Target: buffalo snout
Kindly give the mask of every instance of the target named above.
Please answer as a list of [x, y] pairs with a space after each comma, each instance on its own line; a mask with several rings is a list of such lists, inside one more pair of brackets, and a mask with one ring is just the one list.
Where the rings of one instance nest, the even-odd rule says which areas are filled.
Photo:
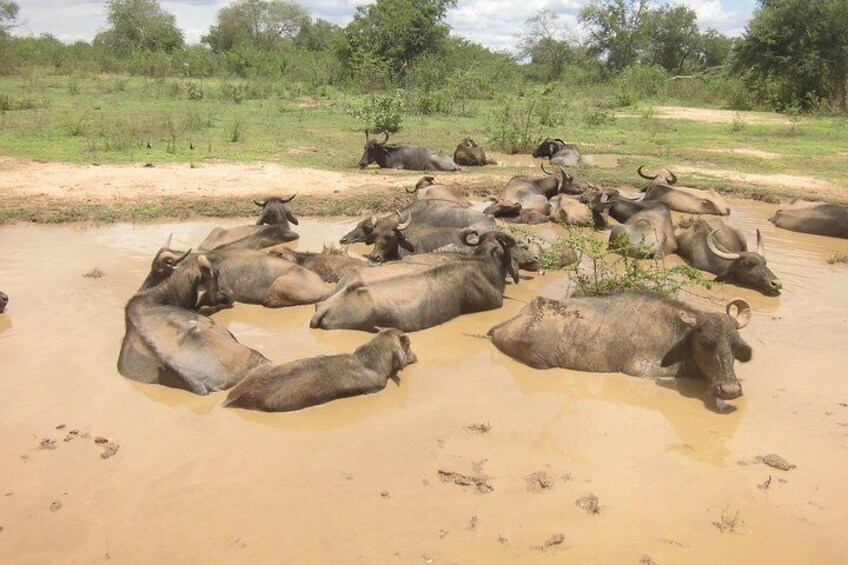
[[725, 381], [714, 385], [713, 392], [716, 397], [722, 400], [731, 400], [739, 397], [743, 395], [741, 384], [737, 381]]
[[0, 292], [0, 313], [4, 312], [8, 304], [9, 300], [8, 295], [2, 292]]

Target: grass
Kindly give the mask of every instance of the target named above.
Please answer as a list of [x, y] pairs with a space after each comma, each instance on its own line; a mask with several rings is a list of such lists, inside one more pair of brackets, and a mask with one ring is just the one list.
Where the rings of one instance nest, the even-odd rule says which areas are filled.
[[830, 255], [828, 259], [828, 263], [832, 265], [835, 264], [848, 264], [848, 253], [836, 251]]
[[83, 277], [88, 278], [95, 279], [99, 279], [105, 276], [105, 273], [97, 267], [94, 268], [87, 272], [82, 275]]
[[[155, 79], [139, 77], [51, 74], [50, 69], [33, 69], [24, 76], [0, 76], [0, 155], [40, 160], [85, 163], [202, 162], [208, 160], [243, 161], [275, 161], [286, 165], [348, 171], [355, 167], [362, 150], [364, 125], [347, 111], [363, 98], [327, 87], [307, 97], [289, 90], [282, 81], [184, 78]], [[772, 200], [802, 196], [848, 202], [848, 177], [845, 173], [845, 148], [848, 144], [848, 119], [844, 117], [803, 117], [788, 124], [739, 119], [730, 124], [656, 118], [653, 106], [670, 100], [641, 100], [627, 108], [623, 117], [596, 101], [604, 91], [596, 87], [583, 91], [571, 90], [567, 101], [547, 106], [542, 124], [531, 129], [532, 137], [560, 137], [577, 144], [587, 153], [620, 155], [617, 168], [578, 168], [578, 181], [610, 186], [639, 186], [642, 181], [634, 174], [637, 166], [644, 163], [650, 168], [669, 165], [733, 170], [745, 173], [814, 176], [837, 187], [826, 194], [812, 194], [806, 189], [773, 189], [720, 179], [681, 175], [682, 184], [714, 188], [739, 196]], [[423, 145], [451, 153], [459, 140], [470, 135], [485, 144], [502, 100], [471, 100], [462, 116], [427, 116], [405, 112], [401, 130], [392, 140]], [[779, 153], [778, 159], [764, 159], [745, 154], [707, 152], [703, 150], [746, 148]], [[496, 169], [501, 176], [520, 170]], [[779, 114], [761, 114], [783, 119]], [[610, 85], [607, 99], [614, 93]]]
[[488, 421], [484, 423], [476, 423], [466, 426], [466, 430], [470, 433], [474, 433], [483, 434], [487, 433], [493, 428]]

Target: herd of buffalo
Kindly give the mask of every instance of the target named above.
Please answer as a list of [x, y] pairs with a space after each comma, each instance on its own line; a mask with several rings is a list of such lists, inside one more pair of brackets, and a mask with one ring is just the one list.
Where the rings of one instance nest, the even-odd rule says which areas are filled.
[[[513, 176], [482, 212], [474, 210], [463, 192], [425, 175], [410, 191], [417, 200], [389, 215], [364, 217], [339, 243], [364, 243], [373, 247], [363, 259], [334, 246], [318, 252], [294, 251], [285, 244], [299, 238], [293, 227], [299, 222], [287, 205], [295, 196], [254, 201], [261, 211], [257, 224], [215, 229], [194, 250], [174, 250], [169, 239], [153, 258], [150, 272], [125, 309], [126, 330], [118, 361], [118, 371], [127, 378], [185, 389], [200, 394], [230, 389], [225, 405], [264, 411], [292, 411], [344, 397], [379, 391], [406, 366], [417, 361], [407, 333], [433, 327], [461, 315], [502, 307], [507, 282], [520, 283], [519, 271], [540, 269], [541, 242], [519, 241], [497, 228], [497, 221], [532, 224], [550, 221], [610, 231], [610, 249], [639, 258], [659, 258], [675, 252], [696, 268], [716, 275], [716, 280], [777, 296], [783, 286], [767, 265], [759, 229], [756, 252], [748, 250], [744, 234], [720, 220], [731, 211], [725, 199], [715, 191], [678, 186], [675, 174], [649, 176], [640, 166], [637, 173], [648, 181], [635, 198], [613, 190], [579, 185], [565, 167], [582, 162], [578, 149], [558, 139], [546, 139], [534, 153], [555, 166], [538, 176]], [[751, 307], [739, 298], [726, 305], [726, 314], [704, 311], [675, 300], [644, 293], [624, 292], [612, 295], [571, 297], [560, 301], [537, 297], [512, 318], [489, 329], [488, 337], [500, 351], [529, 366], [657, 377], [699, 377], [705, 379], [718, 406], [743, 394], [733, 364], [750, 360], [753, 352], [738, 332], [750, 321]], [[238, 301], [273, 308], [315, 303], [309, 327], [324, 330], [348, 328], [377, 334], [353, 353], [304, 359], [276, 365], [258, 351], [244, 345], [209, 315]], [[378, 141], [368, 135], [360, 167], [376, 161], [381, 167], [448, 171], [494, 163], [474, 141], [466, 138], [457, 148], [454, 158], [430, 149]], [[780, 228], [848, 239], [848, 208], [836, 204], [799, 202], [780, 209], [770, 221]], [[698, 215], [675, 226], [670, 211]], [[0, 292], [0, 313], [9, 299]]]

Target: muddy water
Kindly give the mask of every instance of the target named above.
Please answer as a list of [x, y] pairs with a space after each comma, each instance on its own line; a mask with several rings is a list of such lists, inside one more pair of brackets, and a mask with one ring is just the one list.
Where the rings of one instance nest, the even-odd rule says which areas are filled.
[[[176, 245], [195, 246], [217, 222], [95, 228], [14, 226], [0, 229], [3, 257], [0, 286], [12, 297], [8, 313], [0, 316], [0, 381], [6, 402], [0, 416], [0, 563], [438, 563], [569, 562], [636, 563], [646, 554], [659, 563], [840, 563], [848, 559], [848, 495], [844, 487], [848, 439], [848, 348], [848, 268], [825, 263], [832, 250], [848, 251], [848, 241], [785, 232], [765, 222], [775, 206], [736, 202], [730, 222], [743, 227], [753, 245], [755, 226], [762, 229], [772, 269], [782, 278], [786, 291], [778, 299], [731, 287], [695, 291], [691, 298], [711, 308], [712, 301], [743, 295], [755, 307], [755, 316], [743, 334], [754, 348], [754, 361], [737, 367], [746, 393], [729, 415], [707, 410], [699, 383], [685, 383], [677, 390], [628, 376], [531, 370], [505, 357], [477, 335], [514, 314], [537, 293], [560, 298], [570, 285], [563, 275], [551, 274], [508, 287], [504, 309], [467, 316], [411, 336], [419, 360], [379, 394], [344, 400], [290, 414], [261, 414], [221, 408], [224, 392], [206, 397], [125, 380], [114, 369], [123, 329], [123, 306], [145, 276], [152, 254], [171, 231]], [[358, 332], [308, 330], [312, 306], [271, 311], [240, 305], [216, 315], [240, 340], [278, 362], [320, 354], [350, 351], [370, 337]], [[301, 221], [299, 248], [314, 249], [338, 239], [354, 221]], [[439, 481], [439, 468], [469, 474], [480, 460], [495, 490], [487, 495]], [[527, 491], [525, 476], [543, 470], [554, 479], [554, 489], [540, 493]], [[754, 462], [755, 456], [775, 452], [798, 466], [786, 473]], [[92, 437], [102, 436], [120, 444], [119, 454], [105, 461]], [[590, 517], [574, 500], [591, 493], [600, 498], [600, 514]], [[562, 545], [544, 552], [536, 549], [557, 532], [566, 535]], [[737, 517], [733, 534], [718, 531], [723, 512], [728, 522]], [[43, 437], [57, 440], [57, 449], [36, 449]], [[489, 423], [488, 433], [471, 433], [466, 425]], [[98, 279], [81, 276], [96, 266], [106, 275]], [[81, 431], [77, 439], [63, 441], [70, 429]], [[769, 489], [757, 487], [771, 476]]]

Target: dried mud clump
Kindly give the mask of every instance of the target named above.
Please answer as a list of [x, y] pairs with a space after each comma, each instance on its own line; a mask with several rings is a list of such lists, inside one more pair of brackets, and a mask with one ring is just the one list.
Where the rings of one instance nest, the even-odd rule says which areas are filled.
[[575, 502], [576, 505], [591, 515], [596, 515], [600, 513], [599, 501], [596, 495], [590, 493], [589, 495], [579, 498]]

